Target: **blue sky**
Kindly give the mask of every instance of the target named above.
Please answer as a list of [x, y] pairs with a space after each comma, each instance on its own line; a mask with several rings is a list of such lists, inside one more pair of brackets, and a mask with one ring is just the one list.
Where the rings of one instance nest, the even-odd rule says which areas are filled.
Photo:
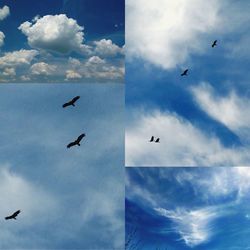
[[0, 12], [0, 66], [1, 70], [0, 81], [3, 82], [85, 82], [89, 83], [96, 82], [123, 82], [124, 68], [124, 31], [125, 27], [124, 22], [124, 0], [110, 0], [103, 2], [95, 0], [66, 0], [54, 1], [46, 0], [41, 3], [29, 0], [19, 1], [11, 1], [5, 0], [1, 1]]
[[[0, 89], [0, 111], [1, 115], [0, 136], [1, 141], [0, 170], [0, 204], [1, 224], [0, 249], [103, 249], [122, 248], [124, 243], [124, 183], [123, 160], [124, 144], [123, 139], [124, 123], [124, 90], [121, 84], [98, 85], [38, 84], [27, 85], [21, 84], [1, 84]], [[66, 145], [82, 133], [86, 134], [81, 146], [67, 149]], [[63, 109], [62, 104], [77, 95], [81, 96], [74, 108]], [[4, 217], [18, 209], [22, 211], [16, 221], [5, 221]]]
[[[250, 161], [248, 154], [250, 143], [249, 97], [250, 93], [249, 84], [249, 49], [248, 42], [250, 38], [248, 25], [250, 4], [245, 1], [219, 1], [215, 0], [207, 2], [194, 0], [187, 5], [184, 0], [173, 1], [156, 1], [147, 3], [141, 8], [143, 1], [136, 1], [128, 0], [126, 6], [126, 18], [127, 36], [126, 47], [127, 51], [126, 64], [126, 165], [137, 166], [173, 166], [206, 165], [210, 166], [221, 165], [247, 165]], [[155, 145], [149, 144], [148, 140], [153, 135], [161, 138], [161, 144]], [[185, 68], [189, 69], [188, 76], [184, 77], [179, 76]], [[216, 38], [218, 41], [217, 46], [212, 49], [211, 44]]]
[[151, 168], [126, 168], [126, 237], [134, 230], [137, 230], [131, 242], [138, 245], [138, 249], [153, 249], [186, 250], [190, 249], [207, 250], [225, 250], [250, 249], [249, 236], [250, 215], [249, 212], [249, 187], [250, 169], [246, 167], [222, 167], [202, 168], [198, 167], [194, 168], [165, 168], [153, 167]]

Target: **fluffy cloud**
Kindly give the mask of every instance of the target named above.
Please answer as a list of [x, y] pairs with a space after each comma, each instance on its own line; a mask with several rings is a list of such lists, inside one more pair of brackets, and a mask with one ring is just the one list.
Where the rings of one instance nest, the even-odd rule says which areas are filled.
[[16, 75], [16, 73], [15, 68], [5, 68], [3, 72], [4, 77], [5, 76], [9, 76], [12, 77]]
[[8, 52], [3, 55], [5, 56], [0, 57], [0, 68], [7, 67], [14, 67], [24, 65], [29, 65], [34, 58], [38, 55], [38, 51], [34, 50], [26, 50], [22, 49], [18, 51]]
[[126, 40], [127, 54], [130, 56], [137, 56], [166, 69], [172, 68], [180, 64], [184, 64], [190, 53], [197, 52], [201, 52], [207, 48], [207, 39], [203, 38], [211, 33], [215, 34], [221, 28], [223, 23], [221, 17], [222, 1], [214, 0], [209, 1], [197, 0], [192, 0], [187, 3], [185, 0], [179, 0], [175, 1], [167, 0], [148, 1], [140, 0], [137, 1], [129, 0], [126, 3], [126, 21], [127, 33]]
[[66, 79], [69, 80], [79, 79], [83, 77], [79, 74], [79, 73], [72, 70], [67, 70], [66, 73]]
[[5, 36], [3, 32], [0, 31], [0, 47], [3, 46], [4, 42], [4, 40]]
[[102, 39], [102, 40], [94, 42], [95, 46], [96, 46], [95, 49], [96, 54], [100, 55], [101, 56], [113, 56], [117, 55], [117, 54], [122, 52], [122, 48], [121, 48], [115, 44], [109, 39]]
[[32, 21], [33, 23], [27, 21], [21, 24], [19, 28], [27, 37], [29, 45], [34, 48], [42, 49], [64, 54], [69, 53], [73, 51], [81, 52], [88, 51], [88, 47], [85, 45], [83, 45], [84, 35], [82, 26], [79, 26], [75, 20], [71, 18], [68, 18], [64, 13], [59, 15], [47, 15], [40, 18], [38, 17]]
[[36, 63], [31, 66], [30, 71], [31, 69], [31, 74], [36, 75], [44, 75], [46, 76], [51, 75], [55, 72], [56, 68], [56, 66], [47, 64], [48, 63], [40, 62], [38, 63]]
[[[126, 133], [126, 166], [194, 166], [239, 165], [239, 164], [243, 165], [249, 163], [249, 155], [246, 149], [240, 148], [226, 148], [220, 143], [219, 139], [212, 135], [206, 133], [193, 125], [188, 121], [181, 118], [174, 114], [168, 113], [154, 112], [145, 114], [142, 110], [135, 112], [136, 122], [132, 121], [130, 125], [127, 126]], [[152, 135], [162, 138], [159, 144], [153, 143], [149, 143], [148, 141]]]
[[191, 90], [198, 105], [208, 114], [216, 120], [222, 123], [230, 129], [235, 132], [244, 140], [245, 136], [250, 134], [250, 101], [246, 98], [238, 96], [233, 90], [226, 96], [219, 96], [214, 90], [208, 83], [202, 83], [197, 86], [192, 88]]
[[9, 7], [5, 5], [3, 8], [0, 8], [0, 20], [4, 20], [8, 15], [9, 17], [10, 11]]

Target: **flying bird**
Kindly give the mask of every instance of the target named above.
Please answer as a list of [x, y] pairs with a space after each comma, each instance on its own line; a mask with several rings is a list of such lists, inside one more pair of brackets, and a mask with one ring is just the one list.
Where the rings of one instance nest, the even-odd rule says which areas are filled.
[[149, 142], [153, 142], [154, 140], [154, 136], [152, 136]]
[[212, 45], [212, 48], [216, 46], [217, 46], [217, 40], [215, 40]]
[[156, 143], [160, 143], [160, 138], [157, 138], [155, 142]]
[[180, 75], [182, 76], [186, 76], [188, 71], [188, 69], [184, 70], [184, 72]]
[[75, 102], [81, 97], [79, 96], [74, 97], [71, 101], [70, 101], [64, 104], [63, 105], [62, 107], [64, 108], [68, 106], [75, 106]]
[[21, 211], [19, 210], [15, 212], [11, 215], [6, 217], [5, 216], [5, 220], [14, 219], [16, 220], [16, 218]]
[[80, 141], [81, 141], [84, 136], [85, 138], [85, 134], [81, 134], [76, 140], [68, 144], [67, 147], [68, 148], [73, 147], [71, 146], [76, 146], [76, 145], [80, 146]]

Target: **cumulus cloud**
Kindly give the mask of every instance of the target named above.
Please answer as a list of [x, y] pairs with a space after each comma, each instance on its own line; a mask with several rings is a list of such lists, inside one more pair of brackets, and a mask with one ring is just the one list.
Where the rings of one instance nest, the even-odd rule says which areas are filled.
[[4, 33], [0, 31], [0, 47], [4, 45], [4, 41], [5, 37]]
[[22, 49], [18, 51], [8, 52], [3, 55], [5, 56], [0, 57], [0, 68], [9, 67], [13, 67], [25, 65], [29, 65], [34, 58], [38, 55], [38, 51], [34, 50], [26, 50]]
[[199, 85], [191, 88], [191, 91], [197, 103], [201, 108], [203, 110], [213, 118], [218, 121], [222, 123], [230, 129], [235, 132], [244, 140], [245, 136], [249, 134], [250, 130], [250, 101], [246, 98], [239, 96], [232, 90], [228, 95], [224, 96], [219, 96], [215, 91], [211, 85], [203, 82]]
[[15, 68], [5, 68], [3, 72], [3, 75], [6, 76], [14, 77], [16, 74]]
[[34, 48], [47, 50], [52, 51], [63, 54], [69, 53], [73, 51], [80, 52], [88, 52], [88, 46], [83, 44], [84, 38], [83, 27], [77, 24], [76, 20], [69, 18], [64, 14], [58, 15], [48, 15], [41, 17], [37, 17], [33, 19], [33, 23], [27, 21], [21, 24], [19, 28], [27, 37], [29, 45]]
[[[246, 164], [250, 161], [248, 154], [247, 149], [240, 148], [227, 148], [221, 144], [218, 138], [201, 130], [193, 125], [188, 121], [183, 119], [175, 114], [167, 113], [163, 113], [156, 111], [149, 113], [145, 113], [141, 109], [134, 113], [137, 120], [128, 125], [126, 131], [126, 166], [201, 166], [242, 165]], [[153, 135], [161, 138], [160, 144], [148, 143], [149, 138]]]
[[6, 17], [10, 15], [10, 11], [9, 7], [5, 5], [3, 8], [0, 8], [0, 20], [4, 20]]
[[66, 79], [69, 80], [79, 79], [83, 77], [79, 74], [79, 73], [72, 70], [67, 70], [66, 73]]
[[109, 39], [103, 39], [99, 41], [95, 41], [94, 43], [96, 47], [95, 48], [95, 53], [98, 55], [106, 57], [107, 56], [114, 56], [118, 54], [118, 53], [122, 53], [122, 48], [121, 48], [115, 44]]
[[31, 66], [30, 71], [31, 69], [31, 74], [36, 75], [44, 75], [46, 76], [51, 75], [55, 72], [56, 68], [56, 66], [48, 64], [43, 62], [38, 62], [40, 63], [36, 63]]
[[221, 1], [215, 0], [210, 1], [196, 0], [192, 0], [187, 3], [185, 0], [179, 0], [175, 1], [167, 0], [148, 1], [140, 0], [136, 1], [130, 0], [126, 2], [126, 25], [127, 29], [126, 44], [128, 56], [140, 57], [167, 70], [185, 62], [190, 54], [196, 52], [200, 53], [207, 47], [203, 37], [216, 32], [222, 28], [222, 21], [221, 14], [222, 6]]

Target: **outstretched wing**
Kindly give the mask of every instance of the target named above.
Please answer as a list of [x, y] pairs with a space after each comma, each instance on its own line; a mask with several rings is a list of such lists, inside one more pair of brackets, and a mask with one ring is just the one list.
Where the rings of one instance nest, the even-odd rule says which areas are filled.
[[76, 142], [78, 143], [83, 139], [81, 138], [85, 137], [85, 134], [81, 134], [77, 139]]
[[152, 136], [150, 140], [150, 142], [154, 141], [154, 136]]
[[77, 96], [73, 98], [71, 102], [74, 103], [81, 97], [79, 96]]
[[74, 142], [72, 142], [68, 144], [67, 147], [68, 148], [69, 148], [76, 145], [76, 143]]
[[64, 108], [70, 105], [70, 102], [68, 102], [64, 104], [61, 106]]
[[22, 211], [19, 210], [14, 213], [13, 214], [12, 216], [15, 217]]

